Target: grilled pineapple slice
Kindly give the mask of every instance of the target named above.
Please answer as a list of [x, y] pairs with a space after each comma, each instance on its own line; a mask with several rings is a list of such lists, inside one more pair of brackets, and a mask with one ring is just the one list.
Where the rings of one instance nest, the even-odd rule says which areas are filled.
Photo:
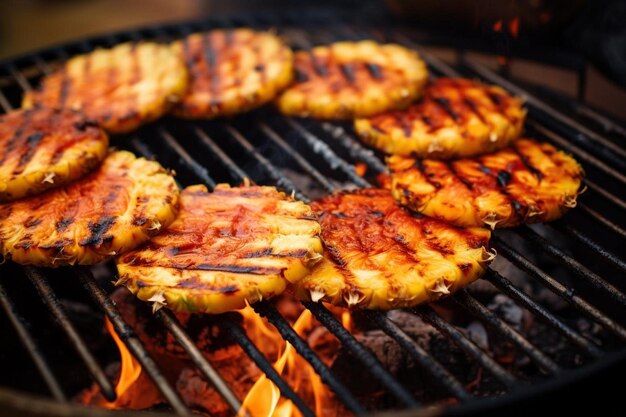
[[185, 93], [187, 86], [187, 72], [183, 61], [169, 46], [146, 42], [120, 44], [111, 49], [98, 49], [88, 54], [76, 56], [68, 61], [58, 70], [44, 78], [39, 88], [26, 94], [23, 101], [23, 107], [41, 106], [69, 108], [83, 112], [111, 133], [122, 133], [130, 131], [142, 124], [160, 117]]
[[478, 157], [447, 162], [430, 160], [419, 161], [412, 158], [393, 156], [387, 160], [392, 173], [392, 193], [399, 202], [426, 215], [460, 226], [481, 226], [486, 224], [494, 228], [510, 227], [525, 223], [545, 222], [559, 218], [570, 208], [575, 206], [584, 171], [573, 158], [559, 151], [550, 145], [527, 139], [520, 139], [504, 150]]
[[210, 194], [203, 185], [190, 186], [181, 193], [180, 213], [174, 223], [164, 232], [142, 247], [118, 258], [119, 284], [124, 284], [142, 300], [155, 302], [157, 306], [166, 305], [175, 311], [217, 313], [243, 308], [246, 304], [269, 298], [284, 291], [288, 283], [296, 282], [308, 273], [310, 267], [321, 257], [320, 226], [313, 216], [311, 208], [302, 202], [295, 201], [272, 187], [246, 186], [234, 188], [221, 184]]
[[425, 90], [423, 99], [410, 106], [406, 110], [387, 113], [368, 118], [356, 119], [355, 130], [363, 141], [389, 154], [404, 155], [412, 155], [422, 158], [447, 159], [471, 156], [494, 151], [506, 146], [521, 134], [526, 113], [521, 100], [508, 94], [497, 86], [486, 85], [467, 79], [440, 78], [428, 85]]
[[110, 154], [96, 171], [66, 187], [54, 189], [40, 195], [0, 205], [0, 254], [18, 263], [52, 267], [77, 264], [88, 265], [97, 263], [111, 256], [128, 251], [147, 240], [174, 220], [178, 201], [178, 190], [174, 180], [158, 163], [135, 157], [131, 152], [119, 151]]
[[293, 57], [290, 48], [278, 37], [270, 33], [253, 31], [249, 29], [215, 30], [210, 32], [193, 34], [174, 44], [174, 50], [184, 58], [190, 73], [190, 89], [172, 111], [175, 115], [187, 118], [211, 118], [237, 114], [256, 108], [273, 99], [277, 93], [289, 85], [293, 77]]
[[478, 228], [459, 229], [440, 221], [417, 215], [413, 215], [395, 201], [388, 190], [371, 188], [331, 195], [312, 204], [313, 209], [319, 214], [325, 251], [325, 258], [315, 266], [312, 273], [296, 284], [296, 293], [302, 300], [325, 301], [333, 304], [355, 308], [380, 309], [384, 310], [412, 306], [425, 302], [433, 301], [464, 287], [479, 277], [484, 271], [485, 265], [493, 256], [487, 252], [490, 233], [488, 229]]
[[314, 48], [310, 51], [299, 52], [295, 54], [296, 82], [277, 99], [277, 106], [283, 114], [297, 116], [327, 119], [347, 119], [370, 116], [393, 109], [404, 108], [421, 95], [423, 87], [428, 77], [427, 68], [416, 52], [394, 44], [382, 45], [372, 41], [342, 42]]
[[41, 109], [19, 110], [0, 116], [0, 203], [40, 193], [48, 189], [60, 186], [79, 178], [96, 168], [105, 157], [108, 149], [108, 138], [104, 131], [78, 113], [66, 110]]

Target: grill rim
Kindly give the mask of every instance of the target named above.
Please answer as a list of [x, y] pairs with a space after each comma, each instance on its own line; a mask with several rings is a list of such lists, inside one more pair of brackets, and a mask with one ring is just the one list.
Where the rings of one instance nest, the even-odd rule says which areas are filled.
[[[91, 49], [98, 46], [106, 46], [111, 40], [121, 37], [130, 40], [153, 39], [159, 36], [143, 36], [141, 32], [158, 33], [163, 31], [178, 32], [184, 27], [196, 26], [198, 31], [219, 27], [248, 26], [255, 27], [268, 26], [257, 14], [246, 17], [238, 16], [234, 18], [218, 18], [155, 24], [113, 32], [109, 34], [95, 36], [73, 41], [67, 42], [44, 48], [12, 58], [0, 61], [0, 67], [12, 72], [23, 60], [33, 66], [35, 61], [52, 54], [60, 56], [67, 55], [66, 50], [71, 49]], [[484, 403], [496, 400], [506, 403], [529, 388], [533, 392], [545, 392], [554, 383], [555, 387], [567, 385], [570, 377], [575, 382], [583, 379], [587, 376], [608, 368], [626, 357], [626, 351], [623, 352], [604, 352], [608, 356], [618, 355], [621, 359], [603, 358], [584, 365], [578, 368], [561, 372], [554, 378], [543, 380], [535, 385], [517, 385], [517, 389], [497, 397], [489, 397], [487, 401], [474, 400], [461, 403], [459, 408], [463, 409], [478, 402]], [[284, 21], [280, 20], [282, 16], [271, 16], [269, 26], [286, 27], [302, 20], [301, 16], [288, 18]], [[324, 16], [321, 21], [316, 23], [330, 26], [347, 23], [343, 21], [329, 21], [328, 16]], [[422, 415], [423, 411], [418, 411], [408, 415]], [[10, 75], [20, 84], [19, 78], [14, 75]], [[400, 31], [402, 27], [397, 25], [394, 30]], [[570, 375], [576, 375], [579, 373], [584, 374], [578, 377]], [[300, 124], [300, 120], [294, 120], [293, 122]], [[69, 404], [70, 408], [78, 404]], [[174, 139], [174, 143], [178, 144], [178, 140]], [[307, 24], [316, 24], [308, 21]], [[605, 367], [600, 365], [606, 362]], [[597, 366], [598, 370], [592, 371]], [[458, 407], [452, 407], [452, 411]], [[118, 43], [119, 39], [113, 42]], [[371, 30], [371, 26], [366, 29]], [[291, 123], [291, 119], [286, 120]], [[302, 128], [307, 132], [307, 128]], [[5, 387], [0, 387], [1, 391]], [[23, 76], [17, 71], [18, 75]]]

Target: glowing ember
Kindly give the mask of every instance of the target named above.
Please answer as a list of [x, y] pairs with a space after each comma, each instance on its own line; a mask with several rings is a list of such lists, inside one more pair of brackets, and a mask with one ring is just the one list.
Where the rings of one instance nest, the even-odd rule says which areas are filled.
[[355, 171], [356, 174], [362, 177], [365, 176], [365, 175], [367, 171], [367, 166], [365, 163], [359, 162], [360, 163], [356, 163], [354, 167]]

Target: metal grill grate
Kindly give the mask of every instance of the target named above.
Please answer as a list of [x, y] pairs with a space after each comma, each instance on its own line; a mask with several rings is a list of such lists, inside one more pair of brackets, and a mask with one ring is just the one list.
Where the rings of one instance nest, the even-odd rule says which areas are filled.
[[[494, 233], [493, 245], [503, 257], [538, 284], [544, 286], [611, 335], [613, 342], [599, 346], [495, 269], [490, 269], [484, 278], [586, 355], [586, 365], [602, 361], [607, 351], [623, 353], [626, 342], [626, 295], [617, 279], [626, 271], [625, 261], [614, 253], [626, 236], [622, 221], [626, 204], [622, 198], [625, 184], [626, 151], [611, 138], [625, 135], [618, 125], [603, 116], [605, 132], [590, 129], [584, 115], [595, 122], [597, 114], [580, 110], [574, 120], [480, 64], [462, 58], [457, 70], [436, 59], [412, 41], [411, 31], [399, 29], [361, 29], [337, 22], [310, 22], [269, 19], [257, 16], [252, 20], [216, 21], [145, 29], [54, 48], [0, 65], [0, 106], [6, 112], [19, 105], [21, 94], [32, 88], [37, 79], [52, 70], [55, 64], [75, 54], [129, 40], [148, 39], [171, 40], [202, 29], [230, 26], [279, 27], [281, 32], [296, 49], [343, 39], [369, 38], [400, 43], [419, 50], [434, 74], [475, 76], [500, 85], [526, 99], [530, 111], [527, 132], [575, 155], [588, 172], [588, 192], [580, 198], [579, 207], [563, 219], [550, 225], [526, 227]], [[304, 201], [346, 185], [364, 187], [371, 183], [355, 173], [354, 163], [366, 163], [371, 177], [386, 171], [381, 156], [360, 144], [347, 124], [284, 118], [267, 109], [232, 120], [205, 122], [164, 119], [124, 138], [114, 139], [114, 145], [154, 158], [177, 171], [183, 186], [199, 181], [211, 189], [218, 182], [240, 183], [246, 176], [259, 183], [272, 184]], [[88, 268], [69, 269], [104, 312], [121, 338], [177, 415], [187, 415], [191, 412]], [[549, 352], [545, 352], [465, 290], [450, 298], [537, 364], [539, 384], [559, 378], [564, 379], [578, 370], [565, 369]], [[322, 304], [304, 303], [322, 325], [326, 326], [362, 366], [397, 400], [397, 406], [420, 410], [425, 404], [397, 380], [364, 345], [358, 342]], [[477, 401], [456, 376], [384, 313], [370, 311], [363, 316], [397, 342], [436, 384], [461, 404]], [[447, 337], [499, 383], [503, 394], [523, 391], [529, 385], [513, 371], [508, 370], [429, 305], [410, 310]], [[27, 267], [22, 272], [29, 278], [107, 400], [115, 398], [114, 388], [59, 302], [44, 270]], [[297, 333], [271, 303], [263, 302], [254, 305], [256, 313], [266, 318], [311, 366], [345, 406], [357, 415], [365, 414], [367, 409]], [[6, 266], [0, 268], [0, 304], [56, 402], [68, 401], [57, 376], [51, 371], [44, 348], [38, 345], [25, 316], [26, 306], [16, 305], [5, 289], [9, 279]], [[161, 309], [155, 316], [183, 348], [200, 371], [236, 412], [242, 403], [194, 343], [174, 315]], [[315, 415], [254, 345], [231, 314], [221, 316], [220, 324], [279, 389], [306, 417]], [[589, 260], [576, 259], [562, 243], [548, 240], [557, 234], [590, 251]], [[533, 258], [521, 248], [531, 246]], [[537, 262], [534, 253], [542, 254]]]

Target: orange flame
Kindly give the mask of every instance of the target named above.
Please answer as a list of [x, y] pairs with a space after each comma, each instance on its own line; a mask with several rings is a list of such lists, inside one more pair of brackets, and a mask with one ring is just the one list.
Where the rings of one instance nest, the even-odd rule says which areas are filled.
[[[314, 400], [316, 415], [323, 415], [323, 411], [326, 400], [330, 395], [320, 378], [306, 361], [298, 355], [292, 345], [283, 341], [282, 337], [249, 307], [241, 310], [244, 319], [244, 326], [248, 331], [251, 338], [259, 335], [264, 338], [271, 337], [275, 346], [284, 346], [283, 351], [273, 365], [276, 370], [292, 387], [303, 399]], [[246, 410], [252, 417], [300, 417], [301, 413], [290, 401], [280, 396], [280, 390], [263, 374], [248, 393], [242, 404], [242, 409], [238, 415], [243, 416]], [[309, 310], [304, 310], [292, 326], [298, 335], [302, 336], [313, 327], [314, 323], [312, 315]], [[258, 346], [269, 346], [266, 344], [259, 344], [257, 340], [252, 339]], [[254, 329], [251, 334], [250, 329]]]
[[115, 401], [111, 402], [103, 401], [100, 405], [105, 408], [112, 409], [122, 408], [141, 409], [148, 407], [159, 401], [159, 394], [150, 382], [135, 385], [142, 373], [142, 367], [128, 350], [117, 334], [112, 324], [107, 317], [105, 323], [106, 327], [116, 344], [119, 350], [121, 359], [120, 372], [120, 376], [115, 389], [117, 397]]

